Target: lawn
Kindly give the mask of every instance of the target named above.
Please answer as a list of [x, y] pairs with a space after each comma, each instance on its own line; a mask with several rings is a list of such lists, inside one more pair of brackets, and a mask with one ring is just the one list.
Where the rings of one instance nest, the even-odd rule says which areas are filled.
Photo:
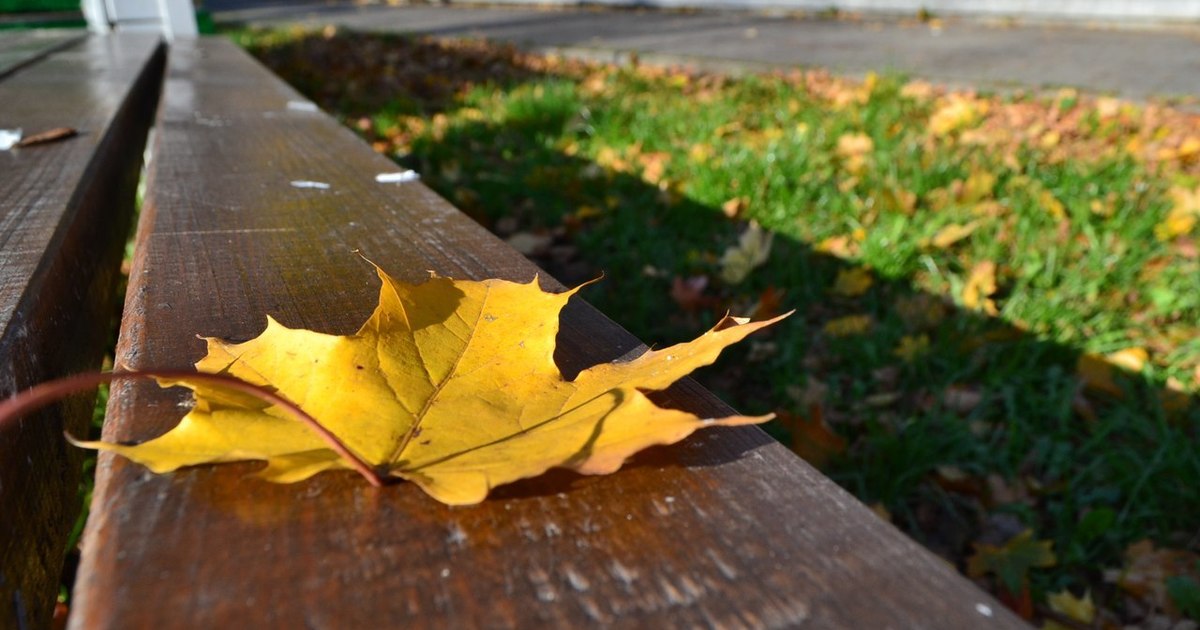
[[727, 311], [760, 317], [795, 309], [795, 315], [698, 377], [742, 412], [779, 414], [768, 430], [899, 527], [1031, 619], [1073, 627], [1200, 618], [1200, 451], [1196, 450], [1200, 381], [1200, 118], [1154, 104], [1136, 104], [1064, 90], [1048, 94], [952, 92], [892, 75], [848, 80], [817, 70], [732, 77], [645, 66], [594, 64], [533, 55], [482, 42], [426, 40], [325, 31], [238, 31], [233, 36], [280, 75], [566, 284], [602, 277], [583, 297], [647, 342], [661, 345], [695, 336]]

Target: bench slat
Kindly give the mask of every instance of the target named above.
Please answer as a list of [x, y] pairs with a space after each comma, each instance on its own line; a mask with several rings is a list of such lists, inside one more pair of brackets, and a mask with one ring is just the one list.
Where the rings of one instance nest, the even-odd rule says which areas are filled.
[[[1022, 627], [1014, 616], [759, 430], [742, 428], [707, 432], [674, 447], [651, 449], [614, 476], [586, 478], [563, 472], [501, 488], [479, 507], [451, 508], [435, 503], [410, 483], [374, 490], [353, 474], [323, 474], [300, 484], [275, 485], [247, 477], [257, 464], [196, 467], [160, 477], [120, 458], [102, 455], [71, 624], [74, 628], [275, 626], [282, 627], [646, 626], [778, 627], [812, 623], [816, 627]], [[131, 367], [187, 367], [204, 353], [196, 334], [246, 340], [262, 331], [268, 313], [287, 325], [341, 333], [353, 332], [373, 308], [378, 286], [371, 268], [350, 252], [356, 248], [398, 277], [417, 282], [430, 269], [451, 277], [529, 279], [538, 271], [525, 259], [420, 184], [380, 185], [373, 176], [397, 168], [328, 117], [287, 105], [305, 100], [224, 40], [202, 40], [173, 46], [118, 356]], [[133, 383], [114, 386], [105, 433], [108, 440], [144, 440], [161, 433], [179, 420], [186, 392]], [[567, 308], [557, 358], [568, 372], [625, 354], [640, 344], [586, 303]], [[725, 414], [729, 408], [689, 381], [667, 396], [696, 413]], [[329, 190], [292, 188], [293, 179], [328, 182]]]
[[[0, 80], [0, 127], [22, 127], [29, 134], [64, 125], [77, 129], [81, 135], [57, 143], [0, 152], [0, 397], [68, 373], [98, 369], [109, 340], [110, 323], [119, 304], [118, 281], [121, 256], [131, 220], [142, 154], [161, 79], [163, 55], [157, 38], [142, 36], [85, 39], [75, 46], [52, 53]], [[47, 627], [57, 593], [68, 533], [79, 507], [77, 492], [82, 454], [64, 442], [62, 430], [85, 435], [95, 396], [77, 396], [54, 408], [0, 429], [0, 627]]]
[[0, 79], [37, 60], [58, 50], [68, 47], [86, 37], [86, 32], [78, 30], [19, 30], [17, 31], [0, 31]]

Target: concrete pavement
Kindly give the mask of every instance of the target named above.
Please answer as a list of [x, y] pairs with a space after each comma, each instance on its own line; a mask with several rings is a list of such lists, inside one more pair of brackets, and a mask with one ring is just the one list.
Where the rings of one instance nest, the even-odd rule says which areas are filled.
[[1002, 24], [960, 19], [931, 24], [911, 19], [829, 19], [737, 11], [672, 12], [649, 10], [555, 9], [525, 7], [391, 6], [268, 0], [208, 0], [216, 20], [223, 23], [337, 25], [354, 29], [456, 37], [480, 37], [538, 49], [563, 49], [574, 54], [611, 57], [637, 52], [644, 58], [722, 68], [821, 67], [848, 74], [891, 70], [954, 85], [1007, 88], [1025, 86], [1036, 88], [1068, 86], [1135, 99], [1200, 96], [1200, 27], [1186, 26], [1170, 29], [1135, 29], [1078, 24]]

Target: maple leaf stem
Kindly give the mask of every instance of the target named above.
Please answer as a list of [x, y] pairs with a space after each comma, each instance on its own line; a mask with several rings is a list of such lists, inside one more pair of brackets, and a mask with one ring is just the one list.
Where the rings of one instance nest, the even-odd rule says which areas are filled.
[[99, 385], [121, 379], [148, 378], [201, 382], [248, 394], [279, 407], [312, 430], [355, 470], [374, 486], [382, 487], [385, 481], [374, 468], [352, 451], [344, 442], [296, 404], [271, 390], [228, 375], [180, 370], [134, 370], [119, 372], [82, 373], [46, 382], [14, 395], [0, 403], [0, 427], [29, 413], [74, 393], [86, 391]]

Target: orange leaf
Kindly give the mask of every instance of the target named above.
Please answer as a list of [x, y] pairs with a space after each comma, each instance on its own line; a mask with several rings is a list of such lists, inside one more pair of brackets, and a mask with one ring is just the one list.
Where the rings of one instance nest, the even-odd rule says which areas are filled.
[[780, 423], [789, 430], [792, 436], [791, 446], [794, 452], [818, 469], [823, 469], [831, 459], [843, 453], [847, 445], [846, 439], [836, 433], [823, 419], [823, 414], [819, 405], [812, 405], [807, 416], [782, 412], [777, 413]]

